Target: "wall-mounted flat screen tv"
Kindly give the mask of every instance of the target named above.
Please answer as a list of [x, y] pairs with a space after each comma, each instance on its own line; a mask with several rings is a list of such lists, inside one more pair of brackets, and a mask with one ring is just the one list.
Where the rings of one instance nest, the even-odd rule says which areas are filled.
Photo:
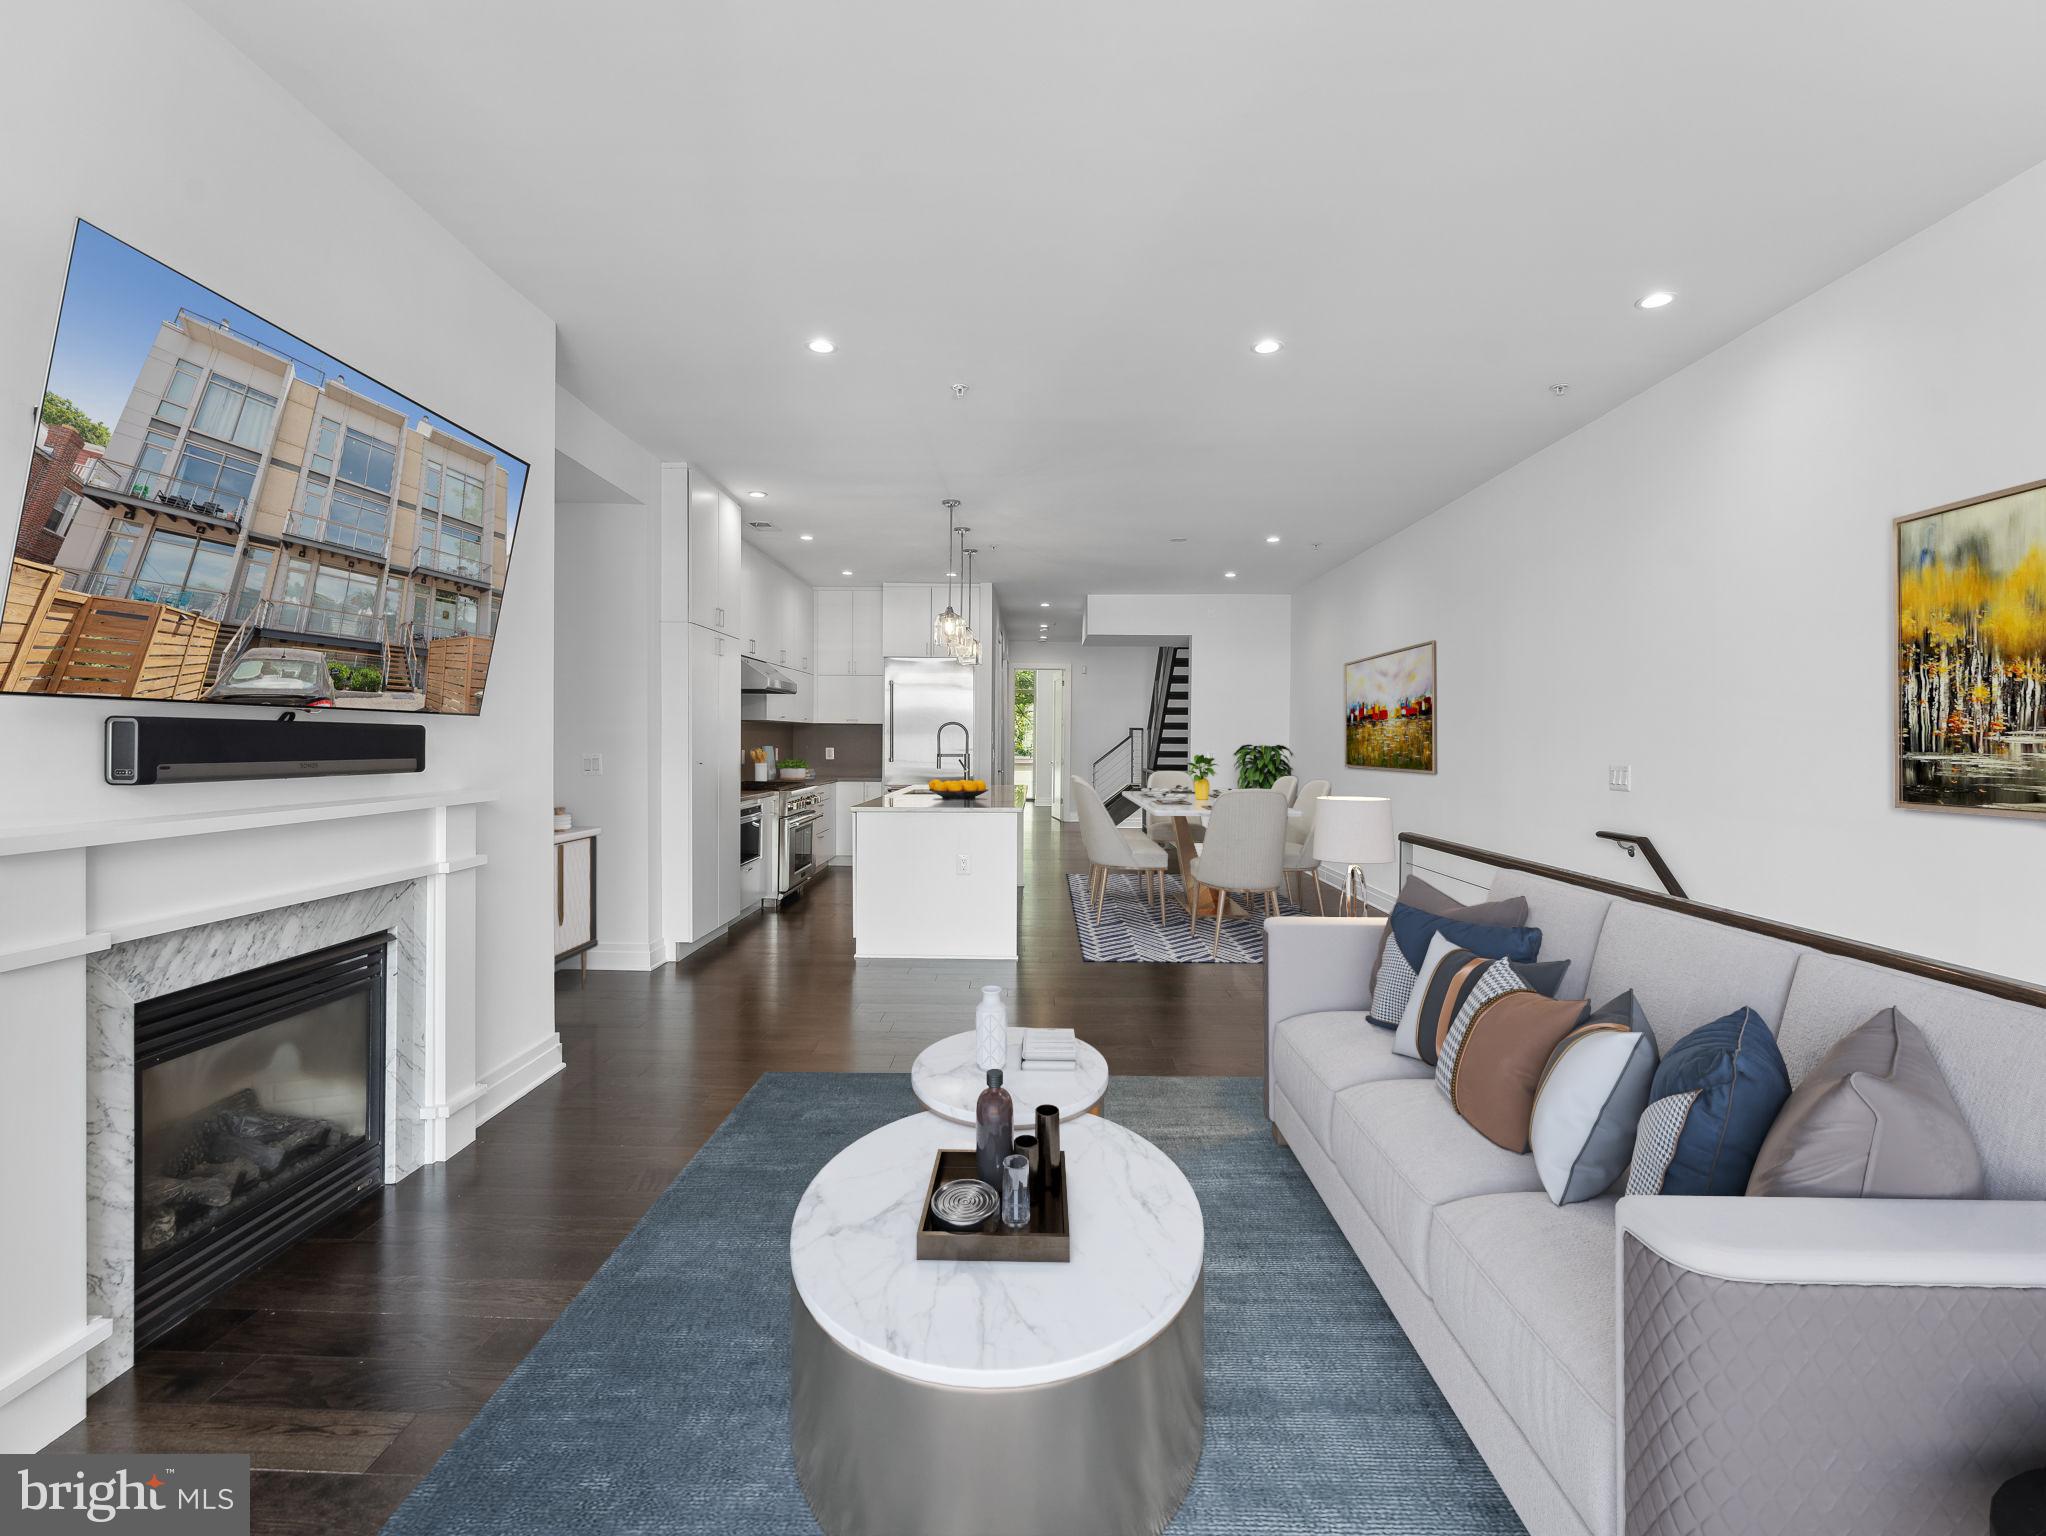
[[76, 233], [14, 547], [0, 632], [0, 692], [350, 710], [475, 714], [480, 710], [528, 467], [526, 462], [82, 220]]

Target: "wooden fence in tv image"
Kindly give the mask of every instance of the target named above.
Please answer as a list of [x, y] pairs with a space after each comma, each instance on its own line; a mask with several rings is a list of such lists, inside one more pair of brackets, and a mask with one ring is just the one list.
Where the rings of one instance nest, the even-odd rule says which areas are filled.
[[79, 694], [142, 699], [199, 699], [205, 693], [222, 628], [216, 620], [160, 603], [87, 595], [61, 586], [62, 572], [56, 567], [16, 558], [12, 565], [0, 627], [0, 692]]

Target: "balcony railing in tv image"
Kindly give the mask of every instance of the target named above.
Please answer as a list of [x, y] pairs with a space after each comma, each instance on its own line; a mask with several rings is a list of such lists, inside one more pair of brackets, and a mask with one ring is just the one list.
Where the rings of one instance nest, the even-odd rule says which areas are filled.
[[102, 490], [141, 501], [149, 505], [228, 525], [239, 525], [248, 511], [248, 497], [174, 475], [164, 470], [149, 471], [99, 458], [82, 477], [82, 483], [90, 490]]
[[63, 585], [91, 596], [109, 597], [160, 604], [208, 618], [221, 619], [226, 612], [228, 597], [226, 592], [184, 585], [175, 585], [136, 578], [128, 574], [103, 572], [74, 577], [67, 573]]
[[381, 645], [385, 631], [385, 620], [375, 612], [350, 612], [319, 607], [309, 603], [271, 600], [262, 604], [255, 621], [258, 628], [342, 640], [365, 646]]
[[319, 544], [332, 548], [384, 557], [389, 549], [389, 528], [346, 523], [330, 517], [317, 516], [301, 510], [289, 514], [285, 537]]
[[443, 573], [482, 586], [490, 585], [490, 572], [488, 562], [479, 557], [458, 553], [430, 543], [423, 543], [416, 546], [413, 553], [413, 568]]

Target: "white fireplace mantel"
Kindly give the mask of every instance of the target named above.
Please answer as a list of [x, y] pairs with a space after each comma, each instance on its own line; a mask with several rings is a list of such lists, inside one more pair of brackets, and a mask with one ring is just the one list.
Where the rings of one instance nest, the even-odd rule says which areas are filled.
[[473, 1140], [479, 1094], [475, 1055], [476, 935], [477, 807], [497, 799], [491, 791], [418, 792], [200, 812], [177, 812], [55, 827], [0, 828], [0, 1166], [38, 1171], [0, 1184], [0, 1224], [12, 1250], [0, 1267], [0, 1454], [37, 1451], [84, 1415], [87, 1351], [107, 1338], [110, 1323], [87, 1306], [87, 1148], [88, 959], [117, 945], [398, 883], [418, 882], [427, 970], [424, 1090], [417, 1105], [426, 1162], [445, 1160]]

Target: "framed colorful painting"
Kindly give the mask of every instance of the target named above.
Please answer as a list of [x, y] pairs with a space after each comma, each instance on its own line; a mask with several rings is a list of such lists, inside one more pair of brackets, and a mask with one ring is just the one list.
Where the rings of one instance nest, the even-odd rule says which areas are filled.
[[1345, 762], [1349, 767], [1432, 773], [1436, 771], [1435, 717], [1436, 695], [1436, 643], [1426, 642], [1346, 663], [1345, 672]]
[[2046, 818], [2046, 481], [1898, 519], [1895, 526], [1897, 634], [1896, 802], [1898, 806]]

